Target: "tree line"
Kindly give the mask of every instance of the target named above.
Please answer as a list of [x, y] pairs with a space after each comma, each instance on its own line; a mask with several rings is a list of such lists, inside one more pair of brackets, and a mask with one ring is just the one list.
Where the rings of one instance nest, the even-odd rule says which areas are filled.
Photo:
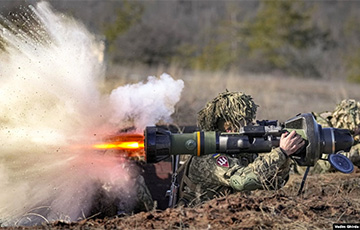
[[[236, 1], [203, 1], [177, 0], [135, 1], [126, 0], [110, 1], [93, 1], [49, 0], [53, 7], [82, 21], [92, 31], [103, 36], [107, 48], [108, 62], [117, 64], [138, 63], [150, 65], [176, 65], [183, 68], [214, 71], [219, 70], [238, 70], [259, 73], [270, 73], [275, 72], [298, 77], [333, 78], [341, 78], [360, 83], [360, 29], [358, 25], [360, 21], [360, 2], [336, 0], [330, 1], [309, 1], [305, 0], [289, 1], [274, 0]], [[8, 1], [7, 5], [3, 3], [2, 10], [17, 6], [22, 1]]]

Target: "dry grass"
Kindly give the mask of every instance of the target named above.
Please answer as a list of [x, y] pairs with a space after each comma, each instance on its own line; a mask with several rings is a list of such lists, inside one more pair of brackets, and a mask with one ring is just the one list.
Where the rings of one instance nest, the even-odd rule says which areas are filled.
[[350, 98], [360, 100], [360, 85], [347, 83], [343, 80], [329, 80], [305, 79], [272, 75], [257, 75], [244, 73], [228, 72], [211, 72], [189, 71], [172, 66], [168, 68], [162, 67], [152, 68], [148, 68], [141, 66], [113, 66], [108, 68], [107, 73], [108, 80], [104, 88], [104, 92], [108, 92], [112, 89], [125, 84], [134, 83], [145, 80], [149, 76], [159, 76], [165, 72], [169, 74], [176, 79], [182, 79], [185, 85], [180, 102], [176, 105], [176, 112], [173, 117], [176, 124], [183, 125], [192, 125], [196, 124], [196, 114], [205, 104], [219, 93], [227, 89], [230, 91], [240, 91], [253, 96], [255, 102], [259, 105], [257, 120], [266, 119], [284, 121], [294, 116], [299, 113], [312, 112], [310, 111], [320, 112], [334, 109], [335, 105], [344, 99]]
[[[56, 222], [48, 225], [52, 229], [86, 229], [90, 228], [99, 229], [184, 229], [294, 229], [331, 229], [334, 223], [358, 223], [360, 214], [359, 209], [359, 170], [349, 175], [340, 173], [316, 175], [311, 175], [308, 179], [306, 192], [301, 196], [297, 196], [295, 190], [290, 188], [298, 188], [301, 182], [302, 176], [293, 174], [293, 179], [282, 189], [276, 191], [256, 190], [250, 194], [238, 193], [212, 200], [193, 208], [186, 208], [182, 207], [160, 211], [144, 212], [130, 216], [91, 220], [70, 224]], [[334, 190], [339, 192], [337, 195]]]

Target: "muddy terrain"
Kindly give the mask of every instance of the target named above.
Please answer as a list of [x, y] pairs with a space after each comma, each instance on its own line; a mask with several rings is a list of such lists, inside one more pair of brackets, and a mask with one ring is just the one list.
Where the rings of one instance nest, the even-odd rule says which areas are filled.
[[[208, 202], [196, 208], [178, 208], [139, 213], [131, 216], [119, 216], [100, 219], [94, 218], [72, 223], [57, 222], [35, 227], [29, 227], [25, 229], [332, 229], [334, 223], [360, 223], [360, 170], [356, 169], [352, 174], [328, 173], [320, 175], [309, 175], [303, 192], [299, 197], [297, 193], [302, 179], [301, 175], [292, 175], [290, 181], [283, 189], [276, 191], [255, 191], [250, 194], [240, 193], [219, 198]], [[13, 227], [10, 229], [24, 229], [24, 227]]]

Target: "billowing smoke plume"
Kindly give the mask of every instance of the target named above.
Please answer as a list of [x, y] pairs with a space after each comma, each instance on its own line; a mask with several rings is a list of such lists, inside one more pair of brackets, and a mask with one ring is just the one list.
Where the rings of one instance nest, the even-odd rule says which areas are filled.
[[141, 82], [137, 84], [123, 86], [113, 90], [110, 96], [110, 104], [114, 106], [115, 111], [112, 114], [111, 121], [125, 127], [132, 124], [139, 129], [142, 130], [148, 125], [155, 125], [158, 121], [171, 122], [170, 116], [174, 111], [174, 105], [179, 101], [181, 92], [184, 85], [183, 81], [179, 80], [175, 81], [167, 74], [162, 74], [159, 79], [150, 76], [147, 83], [145, 84]]
[[176, 81], [164, 74], [160, 79], [149, 77], [148, 82], [125, 86], [115, 89], [111, 95], [101, 95], [97, 88], [105, 76], [102, 58], [104, 46], [96, 37], [88, 32], [84, 26], [75, 20], [55, 12], [51, 8], [46, 2], [40, 2], [36, 6], [25, 9], [16, 17], [22, 20], [21, 26], [15, 26], [13, 21], [0, 17], [0, 174], [0, 225], [32, 225], [47, 221], [61, 220], [74, 221], [89, 215], [94, 204], [94, 198], [98, 192], [106, 187], [111, 194], [131, 206], [133, 202], [130, 198], [136, 195], [132, 189], [134, 182], [126, 167], [126, 160], [86, 148], [105, 134], [110, 134], [131, 124], [139, 131], [147, 125], [154, 125], [158, 120], [171, 121], [170, 116], [174, 111], [174, 106], [179, 99], [184, 83], [180, 80]]

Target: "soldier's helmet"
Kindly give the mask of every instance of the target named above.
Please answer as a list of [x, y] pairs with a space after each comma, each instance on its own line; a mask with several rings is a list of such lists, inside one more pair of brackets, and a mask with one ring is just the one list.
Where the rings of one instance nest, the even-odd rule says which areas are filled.
[[241, 92], [230, 92], [226, 91], [226, 92], [221, 93], [216, 97], [212, 101], [208, 102], [204, 108], [198, 112], [198, 124], [203, 130], [208, 131], [224, 131], [219, 128], [219, 124], [222, 123], [222, 124], [226, 123], [232, 127], [228, 128], [232, 130], [237, 130], [244, 125], [251, 124], [255, 119], [258, 105], [255, 104], [251, 96], [245, 94]]
[[333, 127], [335, 128], [339, 128], [351, 130], [350, 131], [353, 136], [355, 132], [359, 127], [360, 125], [360, 102], [357, 101], [352, 99], [348, 99], [341, 101], [336, 107], [333, 113], [330, 121]]

